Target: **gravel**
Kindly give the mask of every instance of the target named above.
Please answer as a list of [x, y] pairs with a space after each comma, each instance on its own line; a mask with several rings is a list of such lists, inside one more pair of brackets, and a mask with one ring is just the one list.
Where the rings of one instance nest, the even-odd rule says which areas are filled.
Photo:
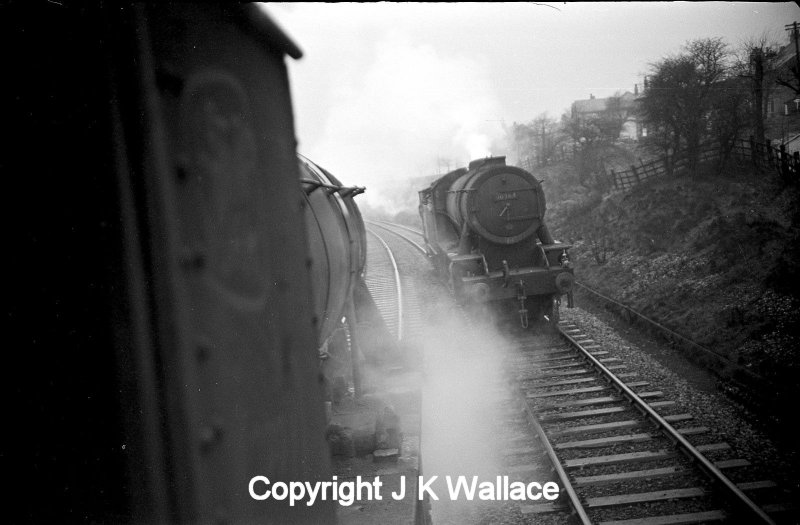
[[[705, 382], [694, 377], [691, 382], [654, 358], [654, 354], [669, 362], [670, 354], [677, 351], [642, 336], [632, 328], [627, 331], [615, 329], [596, 315], [576, 306], [572, 309], [562, 308], [561, 319], [574, 323], [614, 357], [620, 357], [628, 367], [627, 371], [639, 373], [636, 380], [646, 380], [652, 383], [647, 389], [664, 391], [663, 399], [676, 401], [675, 407], [660, 414], [688, 412], [695, 418], [678, 426], [705, 426], [711, 429], [711, 433], [692, 437], [690, 441], [696, 443], [725, 441], [732, 447], [726, 456], [745, 458], [754, 465], [747, 470], [750, 479], [771, 479], [779, 484], [779, 490], [798, 494], [798, 480], [792, 462], [795, 450], [784, 450], [760, 427], [754, 414], [729, 399], [723, 394], [715, 391], [713, 378]], [[687, 366], [683, 361], [681, 367]]]

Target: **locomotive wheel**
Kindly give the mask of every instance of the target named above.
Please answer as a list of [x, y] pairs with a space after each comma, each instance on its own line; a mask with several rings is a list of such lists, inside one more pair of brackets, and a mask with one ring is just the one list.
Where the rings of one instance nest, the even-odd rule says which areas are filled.
[[[557, 325], [560, 318], [560, 315], [558, 301], [556, 296], [550, 296], [542, 300], [540, 320], [547, 322], [548, 319], [550, 324]], [[543, 319], [546, 315], [547, 320]]]
[[556, 296], [536, 296], [538, 297], [529, 296], [528, 300], [531, 317], [531, 324], [540, 327], [556, 327], [560, 319], [560, 314], [556, 298]]
[[550, 323], [553, 327], [557, 326], [560, 320], [560, 301], [554, 297], [551, 301], [551, 315], [549, 315]]

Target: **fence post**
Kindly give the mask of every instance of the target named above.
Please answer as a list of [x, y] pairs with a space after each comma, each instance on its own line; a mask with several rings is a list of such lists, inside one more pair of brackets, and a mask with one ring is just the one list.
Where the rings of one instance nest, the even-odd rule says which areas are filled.
[[784, 180], [788, 180], [788, 176], [789, 172], [788, 167], [788, 161], [786, 153], [786, 149], [785, 144], [780, 144], [780, 173]]
[[635, 165], [631, 165], [631, 169], [634, 176], [637, 184], [641, 182], [641, 181], [640, 177], [638, 173]]

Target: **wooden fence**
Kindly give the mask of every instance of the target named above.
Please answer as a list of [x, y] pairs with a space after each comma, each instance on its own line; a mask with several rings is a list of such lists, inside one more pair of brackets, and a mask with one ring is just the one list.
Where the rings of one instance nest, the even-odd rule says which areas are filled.
[[[786, 152], [783, 145], [777, 148], [767, 144], [757, 143], [752, 137], [748, 140], [737, 139], [728, 151], [718, 145], [706, 145], [700, 152], [697, 159], [697, 166], [714, 162], [721, 166], [728, 160], [733, 160], [740, 164], [749, 163], [759, 170], [766, 171], [772, 171], [787, 182], [796, 180], [800, 171], [800, 153], [796, 152], [792, 154]], [[629, 169], [621, 171], [610, 170], [606, 175], [613, 184], [615, 189], [625, 190], [652, 178], [668, 175], [680, 175], [689, 169], [691, 161], [685, 156], [673, 160], [671, 168], [667, 160], [662, 158], [645, 163], [640, 161], [640, 165], [631, 165]]]

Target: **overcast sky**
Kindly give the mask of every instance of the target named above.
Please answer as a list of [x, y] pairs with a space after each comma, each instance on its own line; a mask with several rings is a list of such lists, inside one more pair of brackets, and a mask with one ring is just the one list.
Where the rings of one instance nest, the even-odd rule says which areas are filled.
[[800, 20], [800, 10], [795, 3], [704, 2], [520, 3], [265, 3], [264, 9], [305, 53], [302, 59], [288, 62], [300, 152], [334, 173], [345, 183], [368, 186], [366, 197], [375, 205], [385, 181], [434, 174], [449, 162], [452, 169], [489, 154], [505, 154], [503, 125], [529, 121], [544, 112], [557, 119], [576, 100], [633, 90], [654, 61], [676, 52], [689, 39], [721, 36], [733, 47], [743, 39], [767, 33], [781, 44], [788, 40], [783, 25]]

